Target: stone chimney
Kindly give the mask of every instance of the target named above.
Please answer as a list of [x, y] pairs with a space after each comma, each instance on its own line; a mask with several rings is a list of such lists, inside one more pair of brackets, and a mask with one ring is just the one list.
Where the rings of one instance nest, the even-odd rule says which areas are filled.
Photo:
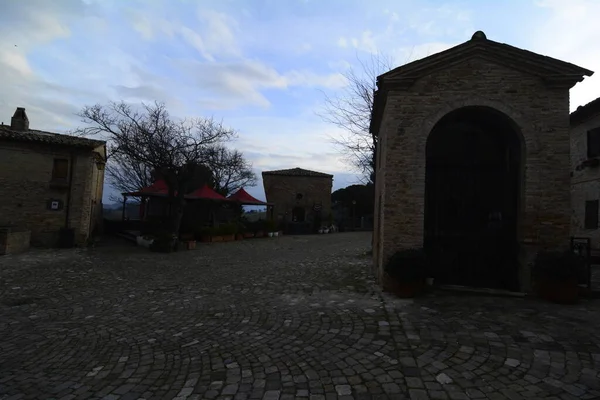
[[16, 111], [11, 119], [11, 129], [17, 131], [25, 131], [29, 130], [29, 121], [24, 107], [17, 107]]

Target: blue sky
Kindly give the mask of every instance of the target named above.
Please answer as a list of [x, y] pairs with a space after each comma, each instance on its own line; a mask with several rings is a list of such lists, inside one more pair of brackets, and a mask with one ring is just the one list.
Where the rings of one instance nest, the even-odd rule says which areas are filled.
[[[85, 105], [120, 100], [136, 103], [158, 100], [166, 103], [171, 113], [177, 117], [214, 116], [240, 132], [233, 146], [244, 152], [259, 175], [262, 170], [301, 167], [335, 174], [335, 189], [357, 182], [355, 174], [344, 162], [331, 139], [343, 133], [320, 118], [317, 113], [323, 110], [325, 93], [333, 97], [347, 85], [343, 73], [376, 53], [384, 53], [398, 65], [421, 58], [465, 41], [477, 30], [484, 30], [488, 38], [568, 61], [595, 71], [600, 70], [600, 26], [595, 19], [600, 13], [600, 2], [592, 0], [495, 1], [359, 0], [199, 0], [195, 1], [161, 0], [5, 0], [0, 18], [0, 120], [8, 121], [17, 106], [26, 106], [32, 128], [64, 132], [82, 125], [75, 113]], [[593, 76], [571, 90], [571, 109], [600, 96], [600, 77]], [[265, 199], [260, 181], [249, 193]]]

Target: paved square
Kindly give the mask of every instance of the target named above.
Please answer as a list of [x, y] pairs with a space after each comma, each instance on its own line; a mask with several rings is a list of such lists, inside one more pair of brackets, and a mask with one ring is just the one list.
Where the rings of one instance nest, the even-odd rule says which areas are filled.
[[38, 251], [0, 258], [0, 399], [312, 399], [407, 399], [592, 399], [600, 396], [600, 301], [586, 301], [574, 306], [557, 306], [533, 300], [439, 293], [414, 300], [400, 300], [378, 292], [369, 273], [370, 258], [359, 255], [369, 248], [369, 233], [338, 234], [253, 240], [199, 246], [196, 250], [166, 255], [131, 247], [100, 246], [94, 249]]

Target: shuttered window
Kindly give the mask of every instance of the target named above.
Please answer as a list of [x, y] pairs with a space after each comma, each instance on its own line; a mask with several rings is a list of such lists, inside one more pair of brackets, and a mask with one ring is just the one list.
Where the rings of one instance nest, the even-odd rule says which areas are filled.
[[600, 157], [600, 128], [595, 128], [587, 131], [587, 154], [588, 158]]
[[68, 176], [68, 166], [69, 162], [68, 159], [54, 159], [54, 161], [52, 173], [52, 179], [55, 180], [66, 180]]
[[586, 201], [585, 206], [585, 229], [598, 229], [599, 205], [599, 200], [593, 200], [591, 201]]

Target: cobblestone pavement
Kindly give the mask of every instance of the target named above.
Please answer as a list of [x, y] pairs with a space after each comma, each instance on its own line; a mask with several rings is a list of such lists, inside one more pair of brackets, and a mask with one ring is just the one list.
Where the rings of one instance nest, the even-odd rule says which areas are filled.
[[556, 306], [534, 300], [436, 293], [412, 301], [381, 294], [374, 286], [369, 273], [369, 258], [359, 255], [368, 248], [370, 236], [362, 232], [300, 237], [286, 237], [199, 246], [196, 250], [164, 255], [133, 247], [103, 246], [88, 250], [33, 251], [25, 255], [0, 257], [0, 399], [175, 399], [418, 399], [591, 399], [600, 397], [600, 301], [586, 301], [574, 306]]

